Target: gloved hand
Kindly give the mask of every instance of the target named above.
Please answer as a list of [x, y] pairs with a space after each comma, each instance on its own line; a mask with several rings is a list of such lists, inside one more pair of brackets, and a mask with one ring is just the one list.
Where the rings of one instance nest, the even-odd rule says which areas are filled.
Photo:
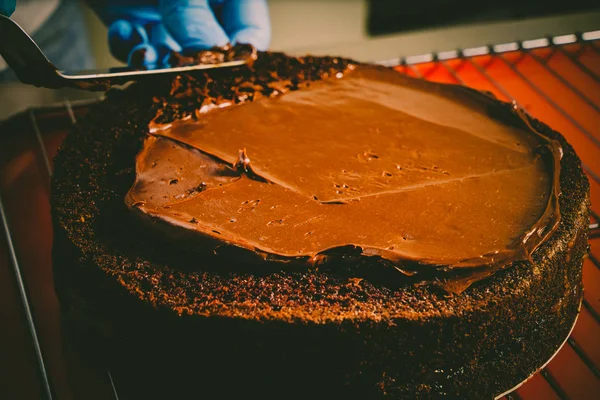
[[90, 5], [109, 28], [108, 39], [111, 52], [117, 59], [131, 64], [132, 54], [144, 54], [144, 65], [166, 64], [171, 51], [191, 53], [217, 46], [240, 43], [253, 45], [259, 50], [266, 50], [270, 41], [270, 22], [266, 0], [87, 0]]
[[7, 16], [10, 16], [15, 10], [16, 4], [16, 0], [0, 0], [0, 14]]

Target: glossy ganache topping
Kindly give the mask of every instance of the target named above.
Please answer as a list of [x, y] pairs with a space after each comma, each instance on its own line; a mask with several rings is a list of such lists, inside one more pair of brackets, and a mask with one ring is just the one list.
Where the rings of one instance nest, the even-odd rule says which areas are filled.
[[181, 234], [194, 235], [199, 245], [236, 247], [238, 254], [259, 255], [267, 262], [280, 261], [284, 271], [287, 264], [304, 264], [309, 267], [339, 259], [352, 263], [366, 260], [375, 268], [386, 268], [414, 283], [436, 283], [450, 292], [459, 293], [473, 283], [517, 260], [531, 260], [531, 254], [556, 228], [560, 217], [557, 203], [561, 145], [533, 131], [519, 111], [481, 93], [455, 85], [442, 85], [405, 77], [390, 69], [366, 65], [349, 65], [346, 70], [287, 93], [238, 104], [212, 102], [200, 106], [193, 115], [167, 123], [152, 122], [136, 162], [136, 179], [125, 200], [135, 214], [146, 217]]

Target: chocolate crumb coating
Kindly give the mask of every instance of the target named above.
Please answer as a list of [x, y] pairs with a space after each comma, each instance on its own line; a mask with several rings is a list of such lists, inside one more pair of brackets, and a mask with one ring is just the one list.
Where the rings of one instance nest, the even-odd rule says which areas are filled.
[[110, 91], [105, 101], [93, 107], [67, 138], [55, 160], [51, 202], [55, 236], [53, 254], [56, 287], [66, 325], [83, 346], [109, 363], [125, 398], [372, 398], [491, 398], [525, 379], [545, 362], [566, 337], [578, 312], [582, 294], [581, 265], [587, 246], [589, 187], [577, 156], [562, 136], [538, 121], [526, 117], [536, 131], [560, 143], [562, 150], [559, 207], [562, 215], [556, 231], [533, 253], [531, 260], [517, 261], [485, 280], [475, 283], [459, 295], [450, 296], [435, 286], [401, 283], [394, 287], [386, 285], [386, 275], [358, 274], [350, 267], [343, 270], [287, 269], [265, 260], [269, 268], [258, 270], [230, 264], [226, 270], [206, 267], [202, 258], [194, 257], [194, 243], [187, 238], [169, 241], [134, 220], [122, 200], [135, 179], [135, 159], [153, 119], [159, 123], [193, 117], [201, 104], [239, 103], [244, 99], [271, 95], [275, 90], [292, 91], [345, 70], [350, 62], [339, 58], [293, 58], [280, 54], [260, 54], [252, 68], [182, 77], [147, 87], [135, 84], [123, 91]]
[[169, 63], [171, 67], [178, 67], [199, 64], [216, 64], [234, 60], [247, 58], [251, 64], [257, 57], [257, 51], [252, 45], [244, 44], [240, 44], [232, 45], [230, 44], [223, 47], [216, 47], [208, 50], [204, 50], [187, 56], [177, 52], [172, 52], [169, 59]]

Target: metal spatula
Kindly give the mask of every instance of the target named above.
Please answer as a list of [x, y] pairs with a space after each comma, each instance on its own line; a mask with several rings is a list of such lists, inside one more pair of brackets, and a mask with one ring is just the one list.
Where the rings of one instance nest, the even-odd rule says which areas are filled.
[[148, 77], [170, 74], [174, 75], [186, 72], [219, 68], [228, 68], [247, 64], [252, 61], [252, 56], [247, 54], [235, 56], [230, 60], [218, 63], [202, 64], [196, 64], [187, 66], [150, 68], [139, 70], [126, 67], [111, 68], [103, 70], [73, 71], [62, 71], [57, 69], [47, 58], [29, 35], [16, 23], [7, 17], [0, 15], [0, 54], [14, 71], [21, 82], [35, 86], [56, 89], [64, 87], [73, 87], [85, 90], [105, 90], [114, 85], [121, 85], [129, 81], [138, 80]]

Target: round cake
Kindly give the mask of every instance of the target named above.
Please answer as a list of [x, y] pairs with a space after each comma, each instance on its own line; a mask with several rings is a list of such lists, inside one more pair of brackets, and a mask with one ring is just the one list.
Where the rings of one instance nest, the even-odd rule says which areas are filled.
[[251, 66], [138, 84], [112, 91], [78, 123], [56, 156], [52, 188], [55, 285], [67, 329], [91, 355], [107, 363], [124, 398], [457, 398], [494, 398], [531, 376], [558, 350], [575, 322], [582, 296], [582, 261], [587, 249], [589, 186], [576, 154], [562, 136], [516, 107], [471, 89], [409, 78], [387, 68], [330, 57], [295, 58], [276, 53], [261, 53]]

